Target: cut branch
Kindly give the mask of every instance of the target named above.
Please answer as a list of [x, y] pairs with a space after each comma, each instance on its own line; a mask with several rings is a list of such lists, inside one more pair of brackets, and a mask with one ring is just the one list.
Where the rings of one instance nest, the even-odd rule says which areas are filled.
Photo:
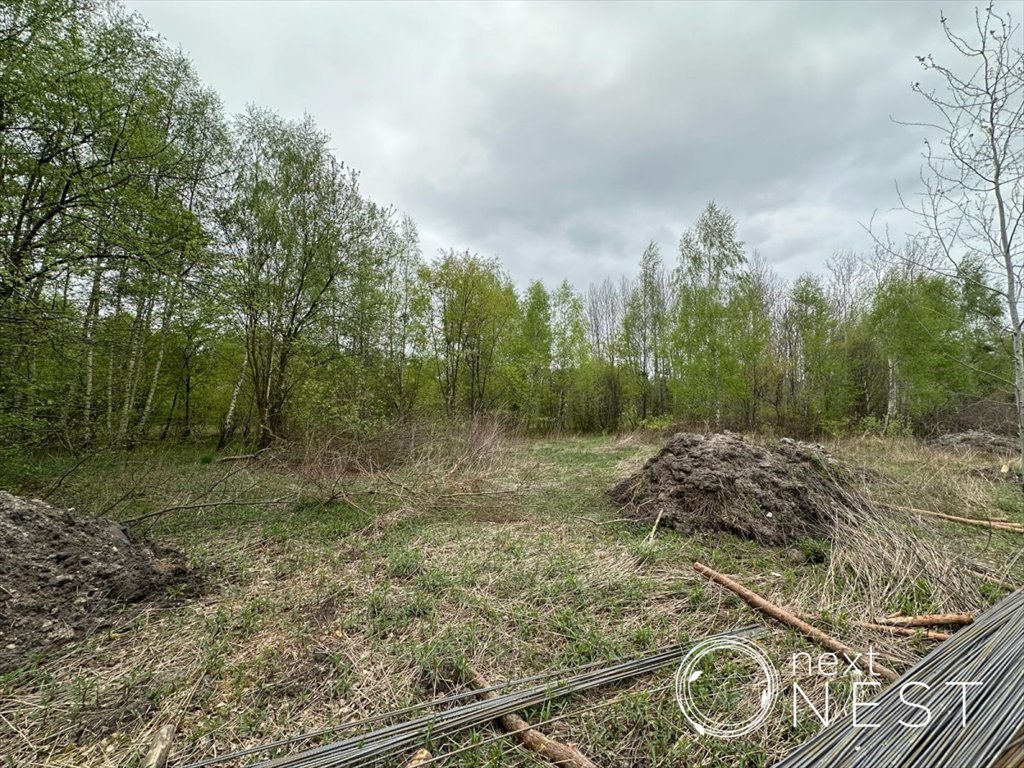
[[267, 500], [249, 500], [241, 499], [178, 505], [167, 507], [163, 509], [121, 521], [122, 525], [129, 525], [157, 517], [171, 512], [225, 506], [267, 506], [292, 503], [296, 500], [295, 495]]
[[145, 758], [142, 763], [142, 768], [165, 768], [175, 734], [175, 725], [168, 724], [161, 727], [157, 733]]
[[790, 613], [763, 598], [732, 579], [696, 561], [693, 565], [694, 570], [733, 592], [751, 606], [768, 616], [799, 631], [820, 646], [845, 657], [847, 661], [858, 664], [868, 675], [878, 674], [889, 681], [894, 681], [899, 677], [894, 671], [874, 661], [873, 653], [866, 654], [868, 658], [866, 667], [860, 657], [865, 656]]
[[[553, 764], [567, 768], [598, 768], [595, 764], [571, 745], [566, 745], [545, 736], [533, 728], [517, 714], [509, 714], [499, 718], [499, 722], [504, 730], [513, 735], [526, 747]], [[480, 673], [469, 669], [470, 683], [480, 690], [479, 696], [484, 699], [496, 699], [498, 695], [490, 684]]]
[[870, 629], [891, 634], [913, 637], [923, 637], [926, 639], [937, 641], [943, 641], [947, 640], [952, 636], [948, 633], [924, 629], [916, 629], [905, 626], [898, 626], [879, 624], [869, 622], [855, 621], [854, 625], [861, 628]]
[[944, 626], [963, 626], [971, 623], [975, 620], [973, 614], [965, 613], [939, 614], [876, 618], [875, 623], [895, 627], [921, 627]]
[[988, 519], [967, 518], [913, 507], [890, 505], [895, 509], [916, 514], [933, 517], [949, 521], [977, 527], [1009, 531], [1019, 533], [1024, 533], [1024, 524]]

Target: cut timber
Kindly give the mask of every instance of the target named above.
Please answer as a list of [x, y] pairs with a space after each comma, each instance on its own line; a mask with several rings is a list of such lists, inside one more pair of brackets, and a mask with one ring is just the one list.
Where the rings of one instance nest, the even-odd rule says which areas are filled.
[[868, 622], [857, 621], [853, 624], [858, 627], [894, 634], [913, 637], [920, 636], [930, 640], [939, 641], [943, 641], [948, 640], [951, 636], [950, 634], [943, 632], [928, 630], [916, 629], [908, 627], [880, 624]]
[[973, 614], [967, 613], [958, 613], [956, 614], [940, 614], [876, 618], [875, 623], [895, 627], [906, 627], [904, 628], [943, 626], [963, 626], [971, 623], [975, 620]]
[[159, 729], [143, 762], [141, 768], [165, 768], [168, 757], [175, 734], [175, 727], [169, 724], [163, 726]]
[[1020, 533], [1024, 533], [1024, 524], [994, 520], [968, 518], [912, 507], [892, 505], [894, 509], [921, 515], [934, 517], [945, 520], [973, 526]]
[[[524, 720], [516, 714], [510, 714], [500, 717], [499, 721], [503, 729], [516, 736], [523, 745], [555, 765], [567, 768], [598, 768], [595, 764], [573, 747], [550, 739], [534, 729]], [[496, 699], [498, 695], [489, 683], [479, 672], [469, 669], [470, 683], [480, 690], [479, 696], [484, 699]]]
[[431, 753], [427, 750], [422, 748], [416, 752], [405, 766], [405, 768], [418, 768], [432, 762], [433, 760]]
[[733, 592], [755, 609], [778, 621], [796, 629], [822, 647], [837, 654], [841, 654], [849, 661], [855, 663], [870, 675], [876, 672], [890, 682], [896, 680], [898, 676], [894, 671], [874, 661], [873, 654], [868, 653], [867, 670], [861, 658], [864, 654], [860, 653], [800, 619], [796, 616], [766, 600], [732, 579], [709, 568], [696, 561], [693, 565], [694, 570]]

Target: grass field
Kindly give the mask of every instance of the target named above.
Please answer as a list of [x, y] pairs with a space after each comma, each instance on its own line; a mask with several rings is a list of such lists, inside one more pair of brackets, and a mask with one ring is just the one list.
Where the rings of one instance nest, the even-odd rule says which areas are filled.
[[[124, 520], [176, 505], [184, 508], [135, 524], [149, 534], [182, 549], [203, 579], [198, 596], [173, 590], [154, 605], [126, 609], [122, 620], [0, 679], [0, 751], [9, 766], [137, 766], [154, 731], [168, 721], [179, 726], [171, 766], [398, 708], [450, 693], [467, 666], [495, 681], [636, 653], [751, 623], [764, 625], [759, 641], [783, 672], [783, 684], [821, 695], [820, 678], [787, 674], [787, 661], [796, 650], [818, 655], [821, 650], [753, 613], [745, 604], [691, 571], [694, 559], [726, 573], [795, 613], [818, 617], [833, 634], [859, 649], [871, 645], [901, 670], [933, 646], [921, 637], [887, 637], [852, 625], [876, 609], [905, 612], [979, 608], [1004, 593], [986, 582], [960, 606], [920, 579], [876, 604], [871, 596], [829, 580], [827, 541], [770, 549], [723, 534], [683, 535], [621, 520], [603, 492], [654, 453], [654, 437], [489, 440], [485, 448], [455, 448], [385, 472], [368, 473], [324, 461], [325, 454], [214, 464], [206, 449], [186, 447], [96, 455], [75, 469], [67, 457], [35, 457], [6, 465], [0, 487]], [[809, 716], [794, 726], [782, 712], [744, 739], [725, 741], [696, 735], [673, 702], [673, 670], [522, 713], [551, 737], [572, 743], [602, 766], [769, 766], [820, 726]], [[863, 490], [876, 501], [969, 516], [1024, 520], [1019, 487], [998, 481], [999, 460], [983, 455], [956, 457], [908, 439], [861, 438], [826, 446], [856, 471]], [[1022, 536], [922, 518], [912, 522], [939, 549], [955, 549], [1007, 579], [1024, 584]], [[489, 727], [428, 745], [449, 766], [523, 766], [539, 764], [534, 756]], [[242, 498], [277, 502], [265, 505], [195, 506]]]

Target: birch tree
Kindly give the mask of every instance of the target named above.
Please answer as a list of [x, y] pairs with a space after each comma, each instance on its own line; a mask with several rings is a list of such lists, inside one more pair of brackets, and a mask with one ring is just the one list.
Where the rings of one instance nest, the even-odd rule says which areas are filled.
[[1024, 254], [1024, 54], [1021, 48], [1021, 27], [1006, 13], [998, 13], [992, 4], [976, 11], [974, 29], [962, 34], [952, 29], [944, 16], [940, 22], [952, 52], [950, 63], [942, 63], [930, 54], [918, 57], [928, 79], [938, 85], [915, 83], [913, 89], [931, 106], [934, 120], [918, 124], [941, 137], [936, 141], [926, 138], [922, 178], [924, 189], [918, 204], [905, 206], [919, 217], [928, 232], [929, 246], [941, 254], [947, 267], [946, 274], [963, 276], [962, 263], [971, 259], [984, 264], [1000, 285], [992, 288], [1000, 298], [1007, 314], [1003, 332], [1009, 337], [1013, 360], [1013, 393], [1016, 410], [1020, 455], [1024, 464], [1024, 313], [1022, 309]]
[[260, 425], [260, 443], [265, 445], [284, 432], [286, 404], [297, 380], [293, 373], [301, 349], [327, 314], [336, 290], [359, 246], [365, 223], [355, 175], [346, 171], [328, 150], [328, 137], [308, 119], [291, 123], [270, 112], [251, 109], [237, 121], [239, 140], [232, 202], [222, 216], [226, 242], [231, 243], [231, 286], [244, 323], [248, 364]]

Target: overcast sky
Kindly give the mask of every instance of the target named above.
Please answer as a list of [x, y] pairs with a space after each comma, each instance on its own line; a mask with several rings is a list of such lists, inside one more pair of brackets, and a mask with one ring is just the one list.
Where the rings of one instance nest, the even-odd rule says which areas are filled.
[[539, 4], [149, 1], [131, 2], [157, 32], [192, 56], [201, 77], [219, 92], [229, 113], [254, 102], [293, 117], [308, 111], [331, 134], [338, 157], [361, 172], [364, 192], [411, 215], [419, 226], [425, 254], [451, 247], [500, 257], [519, 286], [538, 276], [551, 285], [566, 277], [580, 287], [608, 275], [632, 274], [648, 240], [655, 239], [673, 264], [680, 235], [710, 198], [734, 212], [749, 252], [755, 248], [787, 278], [818, 268], [835, 250], [871, 248], [861, 224], [897, 205], [894, 183], [916, 188], [923, 133], [889, 120], [921, 117], [924, 106], [909, 85], [923, 76], [915, 54], [949, 55], [938, 21], [942, 10], [957, 26], [973, 22], [973, 3], [886, 2]]

